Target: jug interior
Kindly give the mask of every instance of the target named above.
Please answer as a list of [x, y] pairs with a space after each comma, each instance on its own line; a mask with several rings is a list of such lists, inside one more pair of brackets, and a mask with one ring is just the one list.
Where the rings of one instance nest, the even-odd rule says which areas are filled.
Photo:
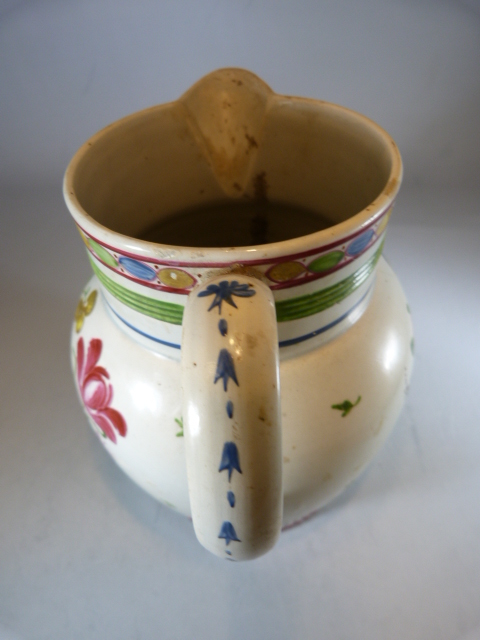
[[196, 207], [161, 220], [148, 229], [141, 235], [141, 239], [153, 242], [171, 245], [195, 247], [212, 247], [251, 246], [279, 242], [310, 234], [330, 226], [331, 222], [314, 212], [299, 206], [267, 201], [238, 201], [226, 200], [218, 203]]
[[[255, 138], [248, 133], [248, 121], [244, 126], [249, 155], [248, 176], [242, 185], [237, 183], [233, 164], [232, 175], [228, 175], [228, 153], [221, 171], [231, 180], [229, 194], [225, 189], [225, 177], [220, 181], [205, 149], [210, 144], [205, 132], [201, 141], [183, 104], [179, 101], [132, 115], [100, 132], [83, 148], [73, 174], [72, 187], [81, 207], [100, 224], [118, 233], [163, 244], [204, 247], [257, 245], [310, 234], [348, 219], [372, 204], [386, 187], [392, 170], [392, 156], [389, 139], [369, 121], [353, 112], [327, 103], [275, 96]], [[217, 163], [222, 151], [221, 145], [216, 151]]]

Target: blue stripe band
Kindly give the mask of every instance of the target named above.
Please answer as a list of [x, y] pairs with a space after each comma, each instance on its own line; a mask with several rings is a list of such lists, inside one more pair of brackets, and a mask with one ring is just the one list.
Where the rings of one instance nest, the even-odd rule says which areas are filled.
[[[371, 285], [367, 291], [357, 303], [343, 315], [330, 323], [310, 333], [294, 338], [278, 342], [280, 348], [294, 345], [305, 341], [315, 337], [329, 330], [344, 320], [363, 302], [370, 292], [373, 285]], [[177, 349], [181, 349], [181, 345], [162, 340], [144, 332], [131, 324], [123, 318], [113, 309], [109, 303], [105, 300], [106, 304], [119, 320], [132, 330], [146, 338], [165, 346]]]
[[340, 317], [328, 324], [308, 334], [291, 339], [279, 342], [279, 347], [285, 347], [300, 343], [314, 337], [327, 331], [335, 326], [348, 317], [365, 299], [371, 290], [372, 286], [370, 286], [366, 293], [362, 297], [352, 308]]
[[173, 343], [162, 340], [144, 332], [139, 329], [131, 324], [123, 318], [113, 309], [109, 303], [105, 299], [105, 301], [109, 308], [115, 315], [118, 319], [122, 321], [125, 325], [134, 331], [142, 336], [165, 346], [177, 349], [181, 348], [180, 344]]

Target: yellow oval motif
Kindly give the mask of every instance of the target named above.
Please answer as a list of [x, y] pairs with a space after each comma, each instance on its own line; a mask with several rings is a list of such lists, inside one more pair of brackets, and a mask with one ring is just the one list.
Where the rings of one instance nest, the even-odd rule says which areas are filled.
[[93, 311], [97, 297], [97, 291], [93, 289], [86, 299], [82, 296], [79, 301], [75, 313], [75, 324], [76, 332], [79, 333], [83, 326], [85, 318], [88, 315]]
[[192, 276], [183, 270], [172, 268], [164, 268], [158, 272], [158, 278], [162, 284], [169, 287], [183, 289], [191, 287], [195, 281]]
[[299, 262], [292, 261], [278, 264], [274, 266], [268, 271], [267, 276], [272, 280], [278, 282], [284, 282], [295, 278], [306, 271], [305, 266]]
[[392, 209], [390, 209], [390, 211], [385, 215], [384, 216], [380, 222], [380, 223], [376, 230], [376, 235], [379, 236], [383, 233], [386, 228], [387, 225], [391, 214]]

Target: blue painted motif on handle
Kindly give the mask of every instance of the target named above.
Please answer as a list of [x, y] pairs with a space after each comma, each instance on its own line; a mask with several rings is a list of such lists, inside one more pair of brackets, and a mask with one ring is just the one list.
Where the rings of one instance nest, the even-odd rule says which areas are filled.
[[[198, 294], [199, 297], [215, 296], [209, 307], [208, 312], [218, 306], [219, 316], [222, 312], [222, 301], [235, 308], [238, 308], [232, 296], [243, 297], [252, 297], [256, 292], [248, 283], [242, 284], [235, 280], [231, 281], [224, 280], [216, 284], [211, 284]], [[226, 393], [230, 377], [239, 387], [233, 358], [227, 349], [221, 349], [218, 358], [214, 381], [214, 385], [219, 379], [223, 379], [223, 388]], [[227, 469], [229, 483], [231, 480], [232, 474], [235, 469], [241, 474], [238, 449], [234, 442], [225, 442], [219, 469], [219, 473]], [[232, 540], [240, 542], [232, 523], [228, 521], [223, 521], [218, 538], [225, 539], [227, 547]], [[224, 338], [228, 332], [228, 322], [222, 317], [218, 323], [218, 330]], [[234, 409], [233, 402], [229, 399], [226, 404], [226, 412], [229, 418], [233, 417]], [[236, 499], [233, 491], [227, 491], [227, 500], [232, 509], [235, 505]], [[227, 555], [232, 556], [231, 551], [226, 550]]]
[[219, 468], [219, 472], [220, 472], [226, 469], [228, 470], [228, 477], [230, 482], [233, 470], [237, 470], [241, 474], [242, 472], [240, 466], [239, 460], [239, 456], [237, 446], [234, 442], [225, 442], [222, 454], [222, 456]]
[[223, 318], [219, 320], [218, 326], [219, 330], [222, 336], [226, 336], [226, 335], [228, 331], [228, 326], [227, 321]]
[[255, 295], [256, 291], [250, 287], [248, 283], [242, 284], [235, 280], [230, 282], [225, 280], [217, 284], [209, 284], [205, 290], [201, 291], [198, 295], [200, 297], [204, 297], [214, 295], [215, 297], [208, 310], [209, 311], [218, 306], [219, 314], [221, 313], [221, 306], [223, 301], [237, 309], [237, 306], [232, 298], [232, 295], [239, 297], [250, 297]]
[[224, 392], [227, 391], [227, 387], [229, 378], [230, 378], [239, 386], [238, 380], [237, 380], [233, 358], [227, 349], [222, 349], [219, 354], [218, 358], [216, 371], [214, 381], [214, 385], [219, 379], [223, 379]]
[[220, 532], [217, 538], [225, 539], [227, 547], [231, 541], [236, 541], [241, 542], [237, 535], [232, 523], [228, 521], [223, 521]]

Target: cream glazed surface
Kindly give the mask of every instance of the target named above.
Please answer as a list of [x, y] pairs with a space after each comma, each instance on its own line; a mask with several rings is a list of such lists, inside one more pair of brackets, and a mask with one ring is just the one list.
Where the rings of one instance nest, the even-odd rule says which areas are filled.
[[[74, 156], [65, 174], [64, 195], [87, 251], [94, 274], [77, 307], [72, 348], [78, 392], [90, 421], [117, 462], [135, 481], [160, 500], [191, 517], [198, 540], [209, 550], [224, 559], [249, 560], [273, 547], [282, 527], [302, 519], [337, 495], [369, 463], [398, 415], [410, 374], [412, 334], [407, 305], [396, 278], [381, 257], [387, 226], [402, 177], [402, 162], [394, 140], [376, 124], [360, 114], [326, 102], [275, 94], [262, 80], [242, 69], [221, 69], [200, 80], [177, 101], [128, 116], [93, 136]], [[180, 231], [174, 246], [161, 241], [166, 227]]]
[[[409, 382], [413, 360], [413, 335], [408, 305], [398, 280], [385, 260], [381, 258], [368, 307], [350, 328], [335, 338], [316, 346], [313, 338], [307, 350], [305, 343], [280, 351], [280, 375], [282, 426], [283, 498], [283, 526], [291, 525], [326, 504], [356, 478], [375, 455], [389, 433], [400, 411]], [[99, 282], [94, 276], [85, 289], [79, 304], [80, 311], [72, 330], [72, 363], [78, 388], [90, 423], [102, 443], [122, 469], [138, 484], [155, 498], [187, 516], [191, 516], [186, 467], [182, 407], [181, 368], [179, 359], [160, 354], [128, 335], [99, 292]], [[109, 375], [94, 374], [96, 386], [112, 389], [108, 405], [95, 404], [95, 393], [87, 396], [78, 373], [79, 345], [83, 342], [84, 361], [96, 340], [100, 342], [99, 356], [94, 365]], [[102, 431], [97, 418], [102, 415], [102, 407], [107, 421], [110, 407], [120, 414], [126, 427], [123, 433], [121, 421], [109, 420], [110, 428]], [[89, 299], [95, 301], [91, 308], [86, 307]]]

